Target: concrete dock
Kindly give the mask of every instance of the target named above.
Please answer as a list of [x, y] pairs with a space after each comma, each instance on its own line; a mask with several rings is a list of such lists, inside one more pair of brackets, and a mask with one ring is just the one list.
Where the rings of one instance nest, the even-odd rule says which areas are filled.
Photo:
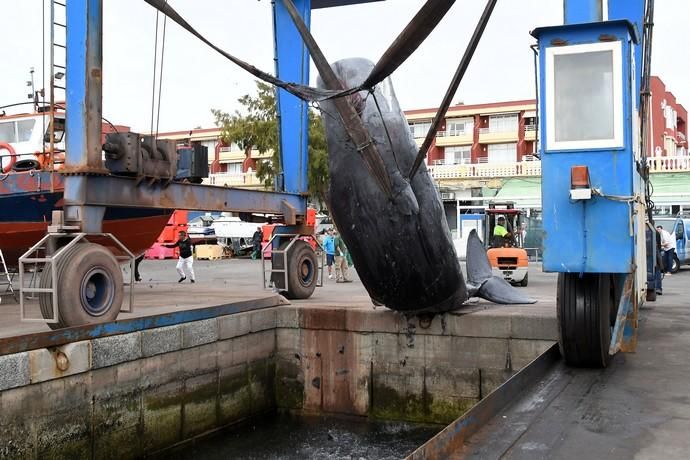
[[[40, 344], [44, 337], [56, 338], [44, 324], [19, 324], [17, 305], [5, 299], [0, 308], [0, 370], [0, 458], [133, 458], [165, 450], [220, 428], [278, 410], [302, 414], [337, 414], [385, 420], [448, 424], [554, 344], [557, 337], [555, 310], [555, 277], [533, 266], [528, 287], [522, 289], [540, 302], [527, 306], [496, 306], [480, 300], [456, 312], [431, 318], [409, 318], [382, 307], [374, 308], [356, 275], [353, 283], [338, 284], [328, 278], [311, 299], [287, 304], [281, 297], [260, 288], [260, 262], [246, 259], [196, 263], [198, 283], [178, 283], [173, 261], [145, 261], [140, 268], [145, 281], [136, 285], [136, 313], [120, 315], [117, 328], [57, 337], [54, 347]], [[472, 437], [458, 455], [482, 458], [570, 458], [583, 453], [590, 458], [684, 458], [690, 446], [684, 433], [690, 428], [686, 383], [690, 377], [690, 315], [685, 307], [690, 273], [684, 270], [664, 281], [664, 296], [642, 308], [638, 353], [617, 356], [607, 370], [576, 370], [557, 364], [559, 372], [525, 387], [524, 394]], [[13, 344], [17, 334], [31, 334]]]
[[[261, 262], [247, 259], [229, 259], [213, 261], [197, 260], [194, 265], [198, 283], [177, 283], [178, 277], [175, 271], [176, 260], [146, 260], [139, 266], [143, 281], [135, 284], [135, 306], [133, 314], [121, 313], [117, 319], [124, 319], [206, 307], [264, 297], [271, 294], [270, 290], [261, 289]], [[555, 318], [555, 275], [542, 273], [539, 264], [531, 267], [529, 286], [520, 289], [538, 300], [537, 304], [524, 306], [497, 306], [482, 300], [458, 313], [474, 312], [480, 315], [504, 315]], [[291, 302], [296, 306], [358, 308], [369, 309], [374, 308], [355, 271], [351, 270], [355, 282], [340, 284], [326, 278], [323, 287], [317, 289], [310, 299]], [[51, 330], [46, 325], [34, 323], [22, 323], [19, 319], [19, 305], [7, 296], [0, 305], [0, 338]], [[29, 311], [34, 317], [41, 317], [35, 301]]]

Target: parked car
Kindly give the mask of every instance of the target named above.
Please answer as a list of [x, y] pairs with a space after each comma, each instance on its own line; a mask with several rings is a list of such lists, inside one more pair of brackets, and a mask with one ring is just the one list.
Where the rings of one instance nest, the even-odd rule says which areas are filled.
[[676, 256], [670, 272], [675, 273], [679, 270], [681, 265], [690, 265], [690, 217], [677, 216], [677, 217], [669, 216], [663, 217], [654, 217], [655, 225], [661, 225], [667, 231], [676, 238]]

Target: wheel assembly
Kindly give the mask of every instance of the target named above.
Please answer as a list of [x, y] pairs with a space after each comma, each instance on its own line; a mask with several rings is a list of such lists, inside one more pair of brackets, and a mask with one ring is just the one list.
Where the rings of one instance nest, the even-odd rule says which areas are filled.
[[[79, 243], [60, 256], [55, 264], [58, 289], [58, 323], [48, 323], [54, 329], [115, 320], [120, 311], [123, 300], [123, 279], [119, 264], [111, 252], [101, 245], [90, 243]], [[53, 297], [51, 293], [41, 293], [39, 297], [40, 308], [43, 318], [53, 318]], [[48, 262], [44, 268], [40, 281], [40, 288], [52, 288], [52, 266]]]
[[671, 273], [675, 274], [676, 273], [680, 270], [680, 261], [676, 254], [674, 255], [672, 263], [671, 272]]
[[606, 367], [611, 359], [609, 352], [612, 330], [612, 319], [615, 323], [615, 294], [614, 285], [611, 274], [597, 274], [587, 273], [582, 275], [575, 273], [561, 273], [558, 278], [557, 297], [557, 308], [559, 335], [559, 345], [563, 356], [567, 364], [576, 367]]
[[318, 279], [318, 259], [312, 247], [306, 242], [302, 240], [295, 241], [287, 252], [287, 267], [284, 267], [283, 251], [290, 244], [289, 240], [282, 242], [277, 252], [276, 250], [272, 255], [273, 270], [287, 270], [287, 279], [288, 285], [285, 287], [285, 273], [281, 271], [272, 273], [272, 280], [277, 287], [283, 290], [283, 295], [291, 299], [305, 299], [310, 297], [314, 291], [316, 287]]

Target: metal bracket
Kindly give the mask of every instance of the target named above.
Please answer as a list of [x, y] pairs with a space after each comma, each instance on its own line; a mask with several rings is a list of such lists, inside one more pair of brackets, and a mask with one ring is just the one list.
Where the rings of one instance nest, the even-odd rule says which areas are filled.
[[[91, 237], [104, 237], [110, 239], [123, 251], [125, 255], [113, 255], [117, 261], [129, 261], [130, 269], [130, 279], [129, 283], [130, 289], [128, 307], [119, 309], [121, 312], [132, 313], [134, 308], [133, 298], [134, 274], [135, 258], [131, 251], [111, 233], [57, 233], [53, 232], [46, 235], [19, 258], [19, 283], [20, 317], [21, 322], [33, 322], [47, 324], [58, 324], [58, 291], [57, 274], [55, 268], [57, 263], [65, 253], [83, 239], [87, 240]], [[50, 293], [53, 297], [53, 309], [51, 318], [30, 318], [26, 316], [24, 301], [27, 293]], [[25, 263], [41, 264], [51, 264], [51, 288], [24, 287]], [[67, 244], [58, 248], [52, 254], [48, 255], [57, 238], [61, 239], [72, 238]], [[39, 256], [42, 250], [45, 256]]]
[[[265, 245], [261, 246], [262, 273], [262, 277], [264, 289], [270, 289], [274, 288], [270, 285], [270, 277], [265, 276], [268, 273], [283, 273], [284, 277], [284, 289], [287, 290], [289, 286], [288, 268], [287, 270], [288, 263], [287, 256], [288, 252], [295, 242], [305, 235], [295, 234], [274, 234]], [[272, 247], [273, 241], [278, 237], [289, 237], [290, 241], [286, 248], [282, 250], [272, 250], [271, 254], [281, 254], [283, 258], [283, 269], [275, 269], [266, 267], [265, 249], [270, 246]], [[316, 242], [317, 268], [317, 287], [323, 287], [323, 274], [325, 262], [324, 259], [325, 252], [322, 247], [317, 238], [313, 236], [308, 236]]]

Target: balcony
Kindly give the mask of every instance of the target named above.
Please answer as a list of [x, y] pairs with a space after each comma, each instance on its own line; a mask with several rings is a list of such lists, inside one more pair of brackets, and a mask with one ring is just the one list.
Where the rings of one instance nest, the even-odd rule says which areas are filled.
[[669, 156], [665, 157], [662, 156], [658, 157], [647, 157], [650, 164], [650, 172], [657, 173], [690, 172], [690, 156]]
[[206, 185], [211, 185], [223, 187], [261, 188], [265, 185], [259, 179], [254, 172], [249, 173], [222, 173], [212, 174], [202, 182]]
[[[541, 176], [541, 162], [535, 159], [510, 163], [486, 163], [486, 158], [479, 158], [480, 163], [472, 164], [446, 164], [441, 160], [436, 161], [433, 166], [427, 166], [430, 173], [434, 179], [439, 180], [475, 178], [485, 178]], [[673, 157], [649, 157], [650, 173], [690, 173], [690, 156], [675, 156]]]
[[532, 141], [536, 140], [537, 126], [535, 125], [525, 125], [524, 128], [524, 140], [527, 141]]
[[485, 178], [528, 176], [541, 176], [541, 161], [522, 161], [524, 162], [502, 163], [485, 163], [469, 164], [447, 165], [436, 165], [428, 167], [432, 177], [437, 180], [446, 179]]
[[471, 145], [473, 142], [473, 131], [456, 131], [452, 132], [444, 131], [439, 131], [436, 135], [436, 145], [440, 147], [463, 145]]
[[499, 130], [488, 128], [479, 128], [479, 142], [484, 144], [517, 142], [518, 138], [518, 131], [516, 126], [516, 129], [508, 131], [503, 130]]

